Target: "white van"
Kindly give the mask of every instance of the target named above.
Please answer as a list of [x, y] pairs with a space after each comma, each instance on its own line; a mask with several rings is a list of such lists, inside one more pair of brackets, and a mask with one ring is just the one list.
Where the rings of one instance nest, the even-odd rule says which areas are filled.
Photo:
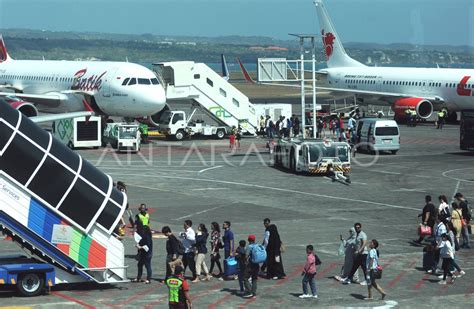
[[389, 151], [395, 155], [400, 148], [400, 130], [395, 120], [384, 120], [376, 118], [363, 118], [358, 121], [356, 132], [358, 144], [357, 148], [371, 152], [380, 151]]

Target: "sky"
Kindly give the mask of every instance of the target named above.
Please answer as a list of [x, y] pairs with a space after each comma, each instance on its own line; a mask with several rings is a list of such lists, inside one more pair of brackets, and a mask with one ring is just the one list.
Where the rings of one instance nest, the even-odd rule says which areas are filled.
[[[15, 28], [41, 29], [59, 31], [71, 31], [137, 34], [149, 33], [162, 35], [215, 36], [238, 35], [247, 36], [260, 35], [283, 39], [290, 39], [287, 33], [319, 33], [318, 23], [313, 0], [0, 0], [0, 29]], [[344, 42], [388, 43], [404, 43], [438, 45], [467, 45], [474, 46], [474, 0], [326, 0], [325, 4], [338, 32]]]

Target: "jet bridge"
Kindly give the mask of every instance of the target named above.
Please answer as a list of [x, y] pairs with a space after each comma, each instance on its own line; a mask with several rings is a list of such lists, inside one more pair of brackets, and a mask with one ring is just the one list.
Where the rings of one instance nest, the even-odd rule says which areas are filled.
[[127, 199], [126, 195], [114, 188], [111, 177], [103, 173], [19, 112], [11, 107], [4, 101], [0, 99], [0, 229], [33, 257], [54, 266], [56, 270], [56, 283], [63, 283], [93, 281], [99, 283], [114, 283], [126, 281], [126, 267], [124, 263], [124, 247], [121, 241], [116, 238], [113, 232], [125, 210]]
[[172, 102], [173, 101], [192, 100], [200, 105], [218, 124], [230, 127], [240, 125], [243, 132], [255, 135], [258, 129], [258, 120], [255, 114], [256, 112], [254, 106], [245, 95], [227, 81], [204, 63], [197, 63], [189, 61], [181, 61], [177, 62], [164, 62], [154, 64], [154, 70], [159, 77], [166, 90], [167, 101]]

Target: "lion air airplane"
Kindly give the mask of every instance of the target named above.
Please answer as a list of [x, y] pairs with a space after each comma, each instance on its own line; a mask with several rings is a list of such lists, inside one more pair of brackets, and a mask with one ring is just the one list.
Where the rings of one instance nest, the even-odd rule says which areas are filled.
[[[128, 117], [130, 118], [148, 116], [152, 118], [166, 106], [166, 97], [164, 89], [153, 72], [145, 67], [128, 62], [76, 61], [13, 60], [8, 53], [2, 37], [0, 35], [0, 97], [5, 97], [11, 106], [29, 116], [36, 122], [56, 120], [81, 116], [100, 115]], [[38, 116], [38, 111], [56, 114], [52, 115]]]
[[426, 119], [430, 117], [434, 109], [438, 110], [443, 106], [447, 107], [450, 112], [474, 108], [474, 70], [463, 69], [419, 68], [369, 67], [351, 58], [346, 54], [341, 41], [326, 10], [322, 0], [314, 0], [323, 38], [328, 67], [317, 72], [319, 77], [324, 77], [328, 87], [316, 87], [320, 89], [332, 92], [334, 96], [355, 95], [358, 103], [371, 104], [390, 104], [395, 113], [396, 118], [402, 117], [406, 109], [415, 108], [419, 117]]

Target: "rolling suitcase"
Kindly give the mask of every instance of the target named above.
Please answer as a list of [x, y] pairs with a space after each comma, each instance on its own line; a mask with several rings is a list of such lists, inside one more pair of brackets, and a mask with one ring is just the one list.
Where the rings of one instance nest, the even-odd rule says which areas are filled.
[[224, 260], [224, 276], [227, 277], [233, 276], [237, 274], [238, 273], [237, 268], [237, 262], [234, 257], [228, 257], [228, 258]]

